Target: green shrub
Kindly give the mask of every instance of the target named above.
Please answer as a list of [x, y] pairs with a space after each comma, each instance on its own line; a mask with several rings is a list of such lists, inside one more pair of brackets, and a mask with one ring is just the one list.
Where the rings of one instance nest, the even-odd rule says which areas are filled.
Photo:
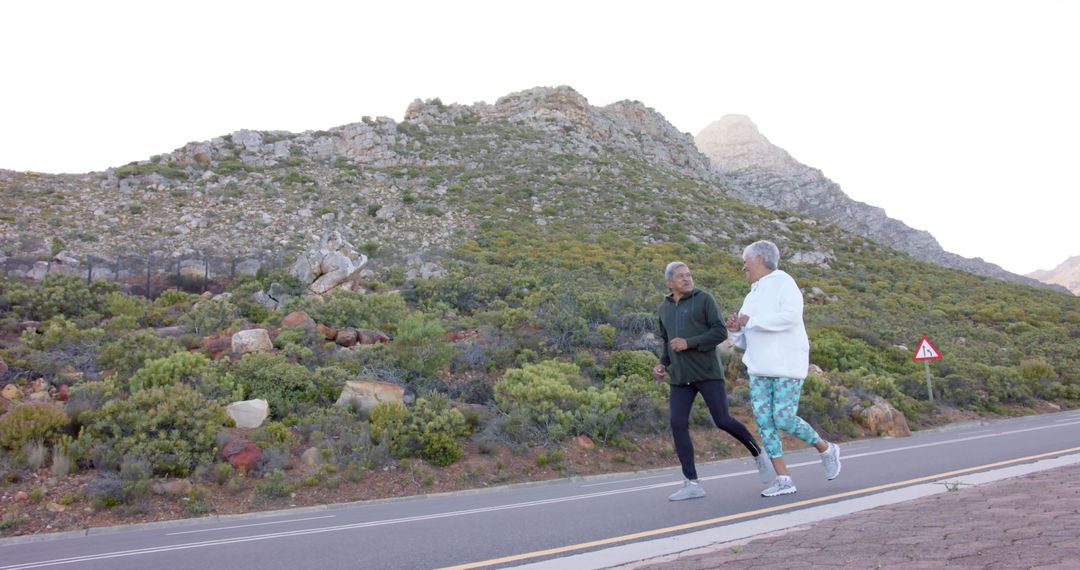
[[399, 294], [367, 294], [349, 291], [336, 291], [319, 304], [311, 298], [295, 300], [287, 304], [286, 310], [304, 310], [318, 322], [331, 327], [339, 327], [370, 328], [393, 333], [396, 326], [408, 313], [408, 306]]
[[199, 379], [210, 371], [212, 364], [208, 358], [201, 354], [181, 351], [173, 353], [167, 356], [150, 360], [128, 380], [127, 391], [134, 392], [155, 387], [169, 386], [181, 383], [195, 385]]
[[27, 403], [14, 406], [0, 418], [0, 446], [10, 450], [21, 450], [26, 443], [36, 441], [51, 445], [60, 437], [69, 422], [65, 412], [51, 404]]
[[559, 361], [549, 360], [536, 364], [526, 364], [521, 368], [509, 369], [495, 385], [495, 399], [501, 409], [508, 413], [519, 411], [539, 428], [558, 441], [566, 436], [584, 433], [602, 441], [609, 439], [623, 418], [619, 394], [610, 388], [598, 389], [589, 385], [576, 365]]
[[390, 442], [399, 432], [408, 414], [406, 406], [397, 402], [380, 402], [373, 407], [369, 414], [369, 420], [372, 440], [377, 443]]
[[4, 296], [14, 312], [24, 319], [43, 321], [60, 315], [75, 319], [97, 320], [103, 311], [107, 294], [117, 291], [117, 285], [101, 281], [95, 281], [88, 285], [80, 277], [49, 273], [36, 285], [23, 285], [13, 284], [6, 288]]
[[196, 304], [194, 308], [179, 318], [178, 323], [188, 331], [199, 336], [207, 336], [215, 334], [224, 329], [238, 323], [240, 316], [240, 310], [228, 299], [202, 301]]
[[106, 332], [99, 328], [80, 329], [75, 323], [62, 317], [56, 317], [43, 324], [41, 330], [28, 329], [21, 334], [22, 347], [16, 350], [25, 356], [25, 365], [30, 370], [47, 376], [51, 376], [63, 371], [73, 369], [91, 377], [96, 376], [99, 370], [97, 362], [100, 356], [101, 344]]
[[[397, 433], [392, 435], [391, 450], [396, 457], [420, 457], [436, 465], [444, 466], [452, 464], [464, 454], [459, 438], [466, 436], [469, 432], [468, 423], [460, 411], [450, 408], [447, 399], [437, 395], [431, 399], [421, 398], [410, 408], [398, 427]], [[379, 437], [384, 437], [388, 430], [388, 426], [382, 426]]]
[[414, 313], [401, 322], [391, 347], [399, 366], [406, 370], [426, 376], [434, 376], [448, 368], [453, 352], [452, 346], [446, 341], [445, 332], [438, 319], [421, 313]]
[[142, 297], [125, 294], [118, 291], [113, 291], [105, 295], [103, 304], [104, 306], [104, 314], [113, 318], [120, 317], [129, 317], [138, 321], [145, 318], [150, 304]]
[[606, 380], [611, 380], [616, 378], [636, 375], [645, 378], [651, 378], [653, 368], [659, 361], [656, 355], [649, 351], [640, 350], [636, 351], [615, 351], [610, 354], [605, 367], [601, 368], [601, 376]]
[[131, 376], [145, 365], [148, 361], [168, 356], [182, 349], [174, 339], [160, 336], [152, 331], [143, 330], [135, 332], [103, 345], [98, 362], [103, 368], [112, 370], [116, 376], [123, 378]]
[[230, 373], [237, 383], [243, 387], [246, 397], [267, 399], [273, 418], [282, 418], [306, 406], [319, 401], [325, 395], [320, 392], [317, 383], [318, 377], [303, 365], [290, 363], [281, 355], [262, 353], [247, 354], [231, 366]]
[[84, 413], [85, 433], [98, 442], [107, 442], [120, 457], [144, 457], [155, 474], [185, 476], [197, 465], [212, 462], [215, 448], [215, 437], [222, 428], [232, 424], [220, 406], [207, 400], [194, 389], [184, 384], [175, 384], [136, 391], [127, 399], [110, 401], [101, 409]]

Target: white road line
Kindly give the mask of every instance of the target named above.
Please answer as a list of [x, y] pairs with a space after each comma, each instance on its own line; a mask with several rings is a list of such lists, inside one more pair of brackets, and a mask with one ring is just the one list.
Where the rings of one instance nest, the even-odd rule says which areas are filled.
[[[500, 511], [526, 508], [656, 489], [678, 485], [682, 481], [673, 481], [605, 491], [455, 511], [318, 528], [213, 540], [89, 555], [4, 566], [0, 566], [0, 570], [20, 570], [82, 562], [231, 544], [325, 533], [422, 521]], [[844, 456], [845, 459], [864, 457], [993, 437], [998, 434], [988, 434], [895, 448], [879, 451]], [[1080, 423], [1076, 422], [1006, 431], [1002, 435], [1063, 427]], [[753, 470], [701, 478], [707, 480], [727, 478], [757, 472]], [[793, 467], [818, 464], [817, 459], [788, 466]]]
[[670, 477], [670, 474], [664, 474], [662, 475], [658, 475], [646, 477], [643, 477], [613, 481], [581, 485], [582, 488], [611, 485], [620, 484], [637, 481], [647, 480]]
[[239, 525], [206, 529], [166, 533], [167, 536], [212, 532], [241, 528], [289, 523], [330, 518], [336, 517], [338, 515], [321, 516], [296, 519]]

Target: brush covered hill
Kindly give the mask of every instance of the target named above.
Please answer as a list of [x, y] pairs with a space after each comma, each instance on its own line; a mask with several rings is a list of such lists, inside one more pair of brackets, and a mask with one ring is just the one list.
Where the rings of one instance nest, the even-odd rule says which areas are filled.
[[[666, 390], [648, 377], [658, 342], [653, 330], [665, 263], [687, 261], [699, 286], [714, 293], [725, 312], [738, 307], [749, 288], [740, 275], [742, 247], [757, 239], [773, 239], [782, 249], [782, 266], [803, 286], [815, 371], [807, 380], [800, 412], [830, 439], [871, 434], [859, 412], [882, 401], [903, 412], [914, 427], [939, 424], [949, 412], [1004, 413], [1080, 405], [1080, 298], [934, 265], [800, 213], [780, 212], [744, 202], [693, 142], [640, 102], [595, 107], [571, 88], [536, 88], [470, 107], [417, 100], [400, 123], [382, 117], [325, 131], [299, 133], [241, 131], [125, 166], [79, 176], [1, 172], [3, 255], [115, 259], [132, 250], [182, 255], [211, 251], [221, 255], [299, 254], [334, 229], [372, 256], [363, 292], [339, 292], [321, 300], [297, 295], [302, 284], [271, 266], [230, 283], [228, 295], [210, 299], [173, 290], [152, 301], [126, 294], [117, 283], [53, 275], [38, 283], [0, 279], [0, 373], [10, 419], [24, 396], [67, 401], [62, 415], [34, 407], [7, 421], [37, 428], [5, 432], [0, 467], [12, 473], [32, 457], [50, 463], [34, 441], [54, 451], [52, 464], [96, 473], [85, 499], [106, 506], [139, 502], [127, 477], [182, 476], [229, 485], [264, 498], [287, 497], [305, 485], [289, 469], [308, 448], [326, 464], [311, 483], [360, 481], [401, 459], [416, 458], [433, 467], [471, 461], [501, 446], [539, 450], [584, 434], [631, 465], [650, 437], [665, 441]], [[267, 452], [253, 479], [237, 480], [215, 452], [231, 436], [220, 407], [239, 399], [268, 399], [272, 417], [263, 427], [242, 434]], [[347, 381], [376, 379], [401, 386], [415, 402], [406, 408], [387, 405], [361, 414], [333, 404]], [[265, 328], [274, 346], [259, 354], [227, 357], [229, 335], [250, 328]], [[910, 360], [920, 336], [927, 334], [946, 357], [932, 364], [937, 399], [929, 403], [921, 365]], [[359, 349], [341, 347], [323, 331], [350, 327], [385, 331], [393, 341]], [[252, 299], [274, 289], [295, 294], [275, 311]], [[418, 257], [442, 268], [427, 278], [406, 271]], [[313, 319], [311, 326], [285, 325], [283, 316], [301, 310]], [[498, 472], [485, 479], [471, 466], [463, 472], [475, 484], [504, 481]], [[747, 406], [745, 387], [732, 391], [733, 409]], [[705, 410], [695, 411], [695, 426], [708, 426]], [[544, 450], [543, 465], [562, 461]]]

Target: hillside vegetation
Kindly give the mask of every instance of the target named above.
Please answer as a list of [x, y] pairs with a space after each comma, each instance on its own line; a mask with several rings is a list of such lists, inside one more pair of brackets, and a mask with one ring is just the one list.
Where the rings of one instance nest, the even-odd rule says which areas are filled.
[[[417, 103], [383, 151], [347, 158], [310, 142], [269, 164], [260, 150], [224, 157], [211, 147], [187, 164], [184, 152], [108, 175], [136, 181], [133, 192], [154, 193], [177, 219], [205, 202], [221, 206], [217, 218], [268, 207], [259, 193], [282, 200], [274, 216], [302, 208], [331, 208], [330, 217], [312, 216], [297, 236], [330, 226], [368, 245], [372, 271], [361, 292], [338, 292], [322, 299], [299, 296], [304, 284], [269, 267], [229, 283], [229, 295], [211, 299], [174, 290], [151, 301], [123, 292], [123, 279], [95, 281], [55, 274], [33, 283], [10, 276], [0, 281], [1, 381], [18, 390], [0, 420], [0, 475], [4, 484], [21, 484], [46, 467], [57, 477], [80, 474], [91, 478], [79, 500], [98, 509], [139, 509], [156, 479], [175, 476], [195, 482], [184, 498], [192, 515], [211, 509], [205, 489], [222, 485], [260, 504], [324, 485], [348, 485], [376, 479], [385, 468], [417, 461], [436, 470], [502, 449], [535, 453], [538, 464], [560, 464], [567, 439], [582, 435], [633, 465], [643, 438], [666, 433], [666, 388], [648, 378], [656, 357], [655, 316], [666, 262], [687, 261], [699, 286], [714, 293], [725, 312], [737, 308], [749, 288], [740, 273], [742, 247], [757, 239], [772, 239], [782, 248], [782, 266], [804, 287], [815, 374], [807, 380], [800, 412], [832, 440], [866, 434], [851, 412], [880, 396], [906, 415], [913, 427], [940, 424], [946, 410], [1006, 414], [1080, 404], [1080, 298], [941, 268], [791, 212], [774, 212], [732, 199], [688, 140], [639, 103], [595, 110], [571, 91], [555, 89], [482, 109]], [[368, 412], [334, 404], [347, 380], [377, 380], [405, 387], [408, 405], [381, 404]], [[282, 326], [281, 319], [291, 311], [303, 311], [320, 325], [380, 330], [394, 339], [388, 343], [344, 349], [314, 330]], [[274, 351], [240, 355], [211, 349], [213, 341], [250, 327], [270, 330]], [[270, 401], [270, 419], [260, 428], [238, 431], [222, 410], [229, 402], [258, 398]], [[925, 333], [946, 357], [931, 364], [938, 399], [928, 402], [922, 364], [910, 361], [914, 345]], [[263, 457], [247, 472], [237, 472], [219, 452], [241, 436], [259, 445]], [[125, 219], [111, 236], [85, 242], [75, 258], [124, 235], [130, 240], [160, 231]], [[418, 252], [446, 270], [438, 278], [407, 277], [405, 258]], [[5, 531], [44, 507], [32, 503], [5, 503]], [[252, 295], [275, 286], [293, 294], [277, 311], [255, 302]], [[476, 485], [506, 480], [499, 469], [468, 475]], [[150, 175], [178, 182], [163, 193], [139, 182]], [[732, 391], [733, 408], [746, 407], [746, 388]], [[303, 452], [317, 470], [296, 469]], [[697, 409], [695, 426], [708, 427], [707, 414]], [[42, 192], [21, 179], [19, 193]], [[249, 197], [229, 196], [231, 182]]]

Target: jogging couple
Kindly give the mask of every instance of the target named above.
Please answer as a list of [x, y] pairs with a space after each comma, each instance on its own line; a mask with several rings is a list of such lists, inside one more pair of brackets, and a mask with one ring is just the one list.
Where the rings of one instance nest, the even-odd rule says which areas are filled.
[[[671, 292], [659, 307], [659, 320], [663, 344], [660, 362], [653, 370], [654, 379], [667, 379], [670, 385], [670, 423], [676, 451], [685, 479], [682, 488], [668, 498], [673, 501], [703, 497], [706, 493], [698, 480], [689, 428], [689, 416], [696, 394], [701, 394], [717, 427], [739, 440], [754, 457], [762, 484], [772, 484], [761, 492], [761, 496], [770, 497], [795, 493], [796, 489], [784, 462], [780, 431], [793, 435], [819, 450], [827, 480], [838, 477], [841, 468], [839, 446], [822, 439], [812, 427], [797, 415], [801, 389], [809, 367], [809, 344], [803, 320], [803, 295], [790, 275], [778, 269], [779, 249], [770, 241], [758, 241], [746, 247], [743, 253], [743, 275], [752, 286], [740, 309], [724, 321], [717, 303], [710, 294], [695, 287], [690, 270], [684, 262], [672, 262], [665, 268], [665, 282]], [[753, 413], [764, 447], [764, 453], [747, 428], [729, 414], [723, 370], [715, 354], [716, 347], [728, 337], [735, 346], [745, 351], [742, 359], [748, 370]]]

